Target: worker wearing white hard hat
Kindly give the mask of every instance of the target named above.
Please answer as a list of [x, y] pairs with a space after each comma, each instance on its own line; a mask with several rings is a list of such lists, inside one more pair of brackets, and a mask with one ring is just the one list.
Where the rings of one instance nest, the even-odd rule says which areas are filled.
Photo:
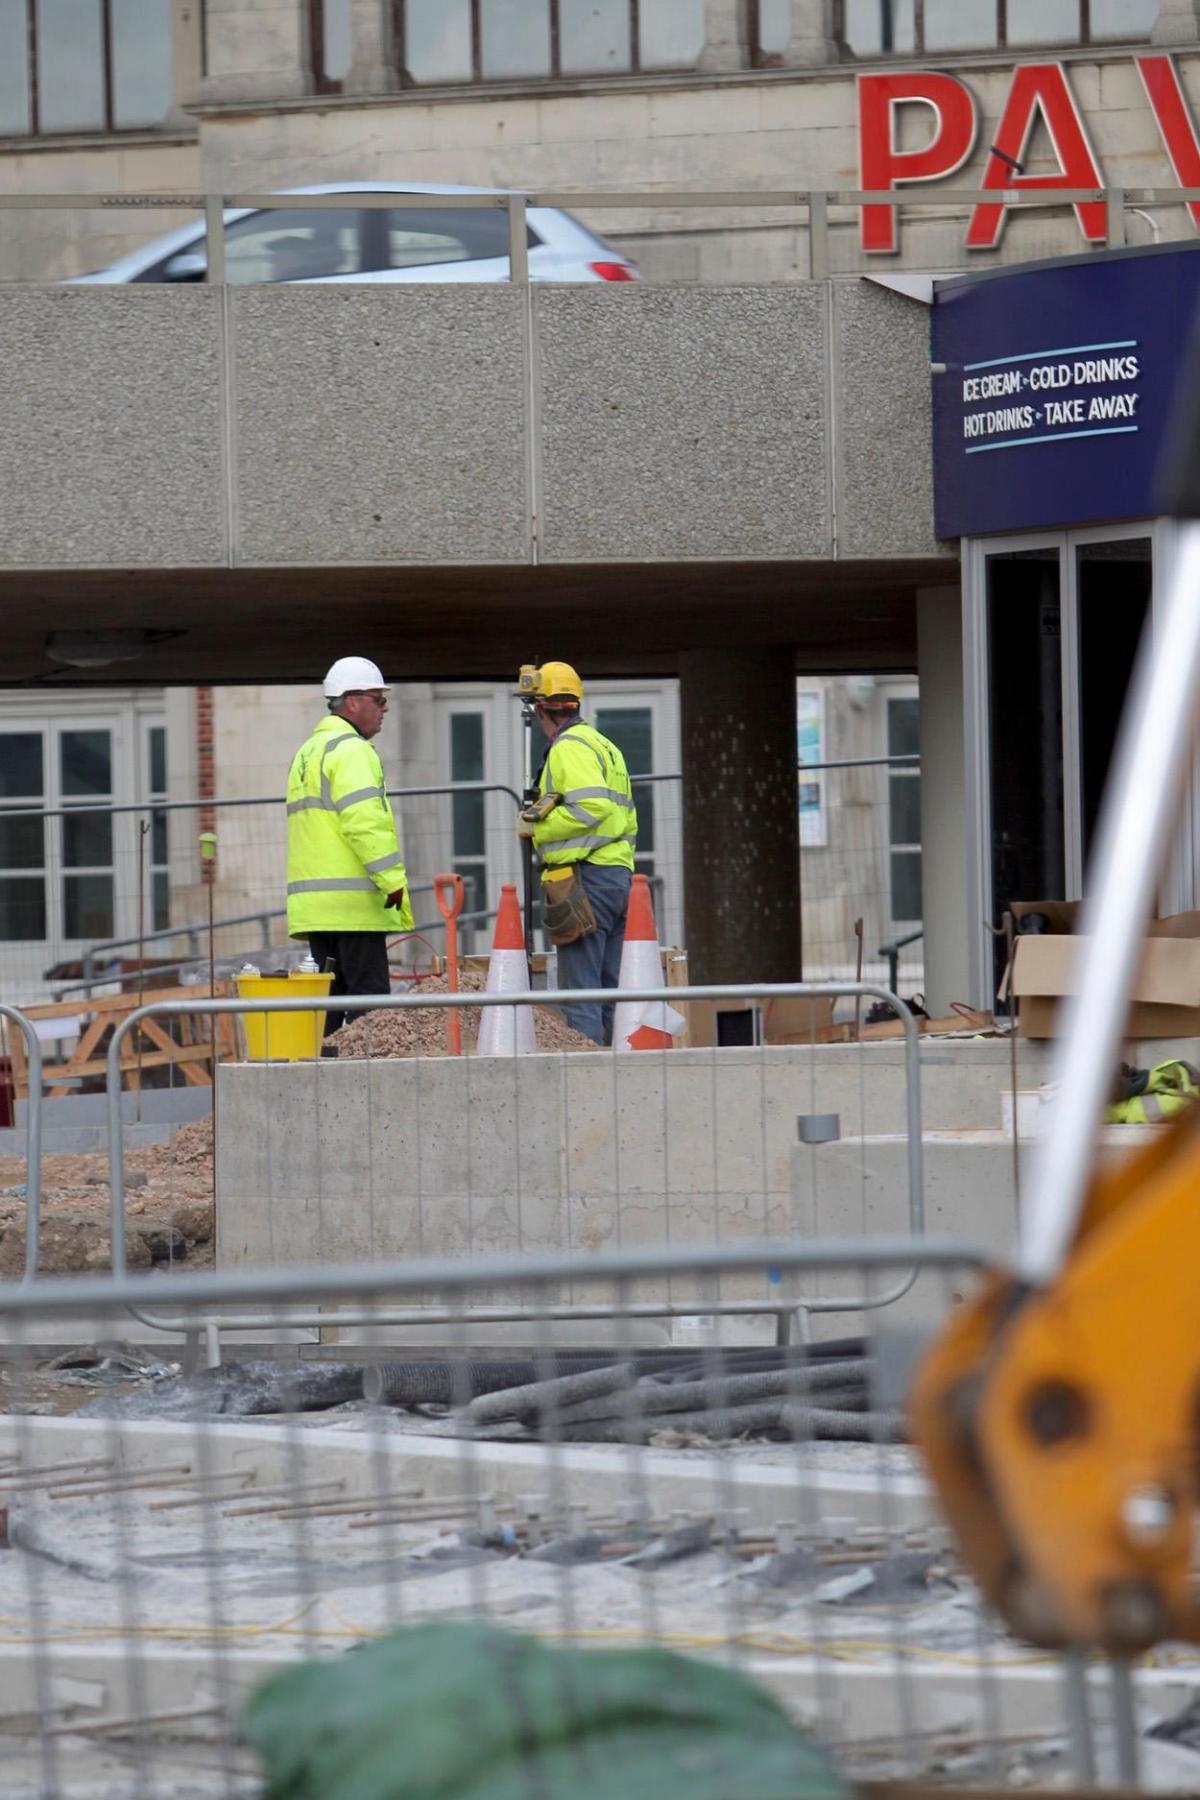
[[[323, 679], [327, 714], [293, 758], [287, 785], [288, 864], [287, 893], [288, 930], [291, 937], [306, 938], [319, 969], [333, 969], [332, 995], [384, 995], [390, 991], [387, 936], [414, 928], [403, 858], [379, 758], [370, 741], [379, 734], [388, 706], [388, 688], [377, 665], [365, 657], [338, 658]], [[327, 1038], [344, 1023], [345, 1009], [326, 1013]]]

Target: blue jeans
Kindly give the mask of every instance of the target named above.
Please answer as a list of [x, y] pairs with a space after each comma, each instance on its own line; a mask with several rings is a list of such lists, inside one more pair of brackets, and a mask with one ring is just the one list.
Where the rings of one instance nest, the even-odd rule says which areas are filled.
[[[557, 946], [557, 981], [559, 989], [617, 988], [632, 875], [628, 869], [585, 862], [575, 865], [597, 920], [597, 930], [571, 943]], [[602, 1045], [611, 1045], [614, 1006], [594, 1004], [568, 1005], [563, 1010], [568, 1026]]]

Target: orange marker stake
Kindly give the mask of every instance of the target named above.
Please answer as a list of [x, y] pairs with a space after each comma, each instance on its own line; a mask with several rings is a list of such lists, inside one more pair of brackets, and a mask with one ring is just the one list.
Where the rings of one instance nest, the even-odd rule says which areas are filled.
[[[448, 984], [451, 994], [459, 991], [457, 920], [463, 908], [465, 891], [463, 878], [457, 874], [439, 874], [434, 876], [434, 889], [437, 905], [445, 923]], [[449, 1051], [451, 1055], [462, 1056], [461, 1013], [456, 1007], [447, 1010]]]

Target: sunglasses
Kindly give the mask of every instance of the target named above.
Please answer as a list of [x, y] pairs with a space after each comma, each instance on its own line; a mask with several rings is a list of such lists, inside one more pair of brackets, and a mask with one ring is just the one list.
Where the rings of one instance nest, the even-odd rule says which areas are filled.
[[349, 690], [347, 696], [356, 695], [367, 699], [379, 706], [386, 706], [388, 696], [384, 691]]

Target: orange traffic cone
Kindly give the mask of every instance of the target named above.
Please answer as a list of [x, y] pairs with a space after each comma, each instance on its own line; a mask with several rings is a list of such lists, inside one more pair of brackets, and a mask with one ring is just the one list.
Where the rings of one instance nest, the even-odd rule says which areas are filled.
[[[663, 985], [662, 966], [648, 881], [644, 875], [635, 874], [632, 881], [619, 974], [619, 989], [657, 988]], [[685, 1023], [683, 1016], [664, 1002], [617, 1001], [614, 1012], [613, 1049], [618, 1052], [668, 1048]]]
[[[515, 885], [502, 886], [486, 986], [487, 993], [512, 994], [529, 991], [529, 978], [521, 916]], [[477, 1049], [478, 1055], [509, 1056], [533, 1053], [537, 1050], [532, 1008], [526, 1006], [482, 1007]]]

